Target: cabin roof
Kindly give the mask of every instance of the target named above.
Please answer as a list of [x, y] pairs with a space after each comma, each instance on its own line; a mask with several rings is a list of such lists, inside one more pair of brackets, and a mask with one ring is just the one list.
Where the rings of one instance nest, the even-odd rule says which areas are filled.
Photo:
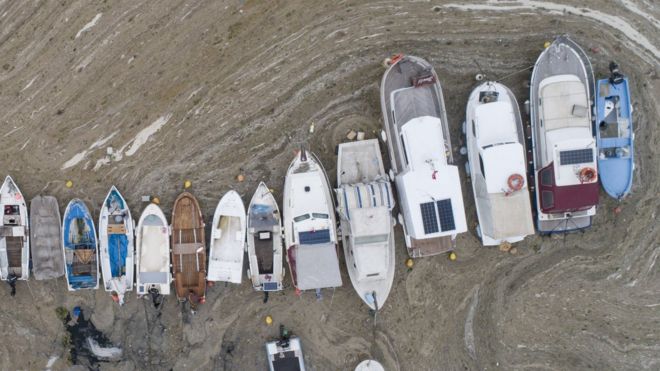
[[402, 126], [401, 131], [403, 138], [405, 155], [411, 169], [427, 168], [431, 163], [436, 167], [446, 165], [447, 159], [441, 121], [439, 118], [430, 116], [415, 117]]
[[514, 174], [519, 174], [525, 177], [526, 171], [526, 161], [523, 147], [519, 142], [502, 144], [487, 148], [481, 151], [482, 161], [483, 161], [486, 184], [488, 193], [501, 193], [508, 190], [508, 178]]
[[518, 142], [517, 124], [513, 109], [510, 101], [499, 101], [490, 103], [480, 104], [475, 108], [475, 118], [477, 143], [480, 148], [490, 145], [502, 143]]

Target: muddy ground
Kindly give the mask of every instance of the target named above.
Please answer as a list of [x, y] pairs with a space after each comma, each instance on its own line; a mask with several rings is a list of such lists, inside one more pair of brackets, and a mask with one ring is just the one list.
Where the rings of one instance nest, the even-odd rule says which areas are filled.
[[[477, 218], [468, 181], [463, 188], [471, 231], [458, 237], [458, 260], [452, 263], [443, 256], [416, 260], [413, 272], [407, 272], [401, 230], [397, 229], [397, 269], [392, 293], [375, 321], [354, 291], [342, 266], [344, 285], [318, 302], [312, 292], [297, 297], [291, 288], [271, 296], [266, 305], [246, 279], [242, 285], [217, 285], [209, 289], [207, 302], [193, 318], [170, 296], [160, 310], [130, 294], [124, 307], [118, 307], [103, 290], [67, 293], [64, 280], [19, 282], [17, 297], [10, 297], [8, 286], [0, 289], [0, 369], [43, 369], [54, 356], [53, 370], [70, 367], [63, 344], [64, 330], [54, 308], [81, 305], [97, 327], [125, 351], [122, 362], [98, 364], [103, 370], [184, 369], [253, 370], [266, 368], [263, 343], [277, 335], [277, 327], [263, 324], [267, 313], [301, 337], [309, 370], [350, 370], [365, 357], [379, 359], [388, 370], [659, 370], [660, 364], [660, 247], [657, 216], [659, 207], [658, 122], [660, 115], [660, 5], [652, 0], [572, 1], [542, 4], [538, 1], [466, 3], [434, 1], [183, 1], [157, 2], [16, 1], [0, 3], [0, 175], [11, 174], [29, 199], [40, 193], [56, 195], [62, 207], [73, 197], [81, 197], [96, 212], [109, 187], [115, 183], [127, 198], [136, 218], [144, 207], [141, 195], [158, 195], [166, 212], [188, 178], [208, 220], [222, 193], [235, 188], [247, 203], [260, 179], [280, 192], [287, 165], [302, 142], [320, 156], [334, 182], [335, 148], [350, 129], [361, 129], [371, 138], [382, 125], [378, 94], [383, 58], [397, 52], [417, 55], [433, 62], [443, 85], [457, 159], [463, 121], [466, 99], [481, 68], [490, 79], [503, 79], [523, 103], [527, 96], [528, 69], [553, 35], [570, 34], [591, 56], [597, 76], [604, 76], [613, 58], [631, 78], [634, 104], [636, 170], [632, 195], [619, 204], [602, 193], [599, 210], [591, 230], [558, 238], [531, 237], [518, 244], [516, 256], [480, 246], [473, 230]], [[246, 174], [245, 182], [234, 181], [237, 174]], [[66, 179], [74, 180], [73, 189], [65, 188]]]

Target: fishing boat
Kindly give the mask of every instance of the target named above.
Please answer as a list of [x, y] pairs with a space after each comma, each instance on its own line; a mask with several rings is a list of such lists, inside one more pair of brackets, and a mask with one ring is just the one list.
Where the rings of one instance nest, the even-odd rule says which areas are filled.
[[249, 266], [248, 274], [255, 290], [268, 292], [282, 290], [285, 271], [282, 265], [283, 258], [281, 216], [275, 199], [266, 184], [261, 181], [249, 204], [247, 218], [247, 247]]
[[171, 273], [170, 272], [170, 251], [169, 230], [166, 218], [160, 207], [157, 204], [151, 203], [143, 211], [138, 222], [136, 230], [136, 291], [139, 296], [150, 294], [157, 296], [170, 294]]
[[337, 187], [336, 191], [343, 249], [347, 268], [353, 287], [363, 301], [373, 310], [377, 310], [383, 306], [391, 290], [395, 269], [394, 219], [391, 212], [395, 204], [390, 182], [385, 172], [377, 138], [358, 142], [341, 143], [338, 148], [337, 179]]
[[[172, 213], [171, 235], [172, 241], [172, 268], [177, 298], [181, 301], [187, 301], [203, 303], [205, 299], [206, 283], [206, 253], [204, 223], [200, 207], [195, 197], [190, 192], [182, 192], [175, 201]], [[190, 300], [197, 297], [197, 300]]]
[[600, 176], [600, 181], [607, 194], [619, 201], [629, 194], [632, 186], [634, 166], [634, 150], [633, 146], [634, 138], [632, 115], [633, 108], [631, 104], [628, 78], [622, 75], [617, 64], [611, 61], [610, 66], [611, 77], [607, 79], [597, 80], [596, 101], [596, 118], [597, 128], [596, 133], [598, 153], [598, 165]]
[[527, 179], [527, 164], [525, 146], [525, 139], [519, 107], [513, 93], [505, 86], [499, 83], [490, 81], [481, 84], [472, 91], [468, 100], [465, 125], [464, 129], [466, 136], [468, 159], [468, 172], [471, 180], [479, 224], [476, 228], [484, 246], [498, 245], [504, 242], [513, 243], [521, 241], [527, 236], [534, 233], [530, 197]]
[[20, 280], [27, 280], [29, 276], [30, 242], [29, 233], [29, 222], [26, 203], [22, 194], [16, 184], [10, 176], [7, 176], [0, 188], [0, 208], [4, 209], [2, 224], [0, 231], [0, 279], [13, 282], [17, 279]]
[[76, 291], [82, 289], [98, 289], [98, 272], [99, 268], [97, 235], [91, 214], [83, 201], [79, 199], [74, 199], [69, 202], [63, 216], [62, 233], [63, 250], [66, 272], [66, 280], [69, 291]]
[[283, 212], [285, 241], [287, 252], [286, 256], [294, 287], [300, 290], [318, 289], [334, 287], [338, 287], [342, 285], [337, 252], [337, 242], [336, 223], [334, 211], [334, 204], [326, 174], [320, 162], [313, 153], [301, 149], [291, 162], [285, 178], [283, 197]]
[[454, 162], [442, 90], [436, 72], [428, 62], [415, 56], [396, 55], [390, 61], [381, 83], [381, 104], [385, 130], [382, 137], [387, 142], [391, 165], [390, 178], [394, 180], [397, 189], [400, 213], [398, 218], [403, 227], [406, 246], [410, 257], [422, 257], [440, 254], [454, 249], [457, 234], [467, 231], [467, 227], [458, 168]]
[[132, 291], [134, 276], [134, 222], [127, 204], [125, 200], [116, 187], [112, 186], [101, 207], [99, 219], [99, 231], [100, 263], [105, 291], [113, 293], [120, 304], [123, 304], [125, 292]]
[[62, 247], [61, 220], [58, 203], [56, 198], [51, 196], [35, 196], [30, 203], [30, 235], [31, 241], [32, 269], [35, 280], [42, 280], [60, 277], [64, 275], [64, 262], [62, 252]]
[[235, 191], [231, 190], [224, 195], [219, 202], [215, 210], [211, 232], [211, 236], [208, 273], [207, 279], [210, 281], [219, 281], [230, 282], [238, 284], [242, 283], [243, 264], [246, 241], [246, 211], [242, 200], [239, 194]]
[[282, 326], [280, 326], [280, 337], [278, 340], [272, 341], [266, 343], [266, 351], [269, 368], [270, 371], [305, 371], [304, 356], [303, 356], [301, 343], [299, 338], [295, 336], [291, 336], [288, 331]]
[[588, 228], [595, 213], [599, 194], [596, 157], [597, 152], [591, 115], [594, 82], [591, 64], [582, 49], [569, 38], [563, 36], [558, 38], [542, 52], [535, 64], [530, 81], [530, 107], [533, 154], [537, 229], [542, 234], [562, 233]]
[[383, 368], [382, 364], [375, 360], [365, 360], [361, 362], [356, 366], [355, 371], [385, 371], [384, 366]]

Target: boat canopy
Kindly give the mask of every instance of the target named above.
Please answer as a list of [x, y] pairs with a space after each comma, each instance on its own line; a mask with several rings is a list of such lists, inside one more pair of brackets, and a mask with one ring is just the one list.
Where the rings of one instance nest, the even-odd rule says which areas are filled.
[[[337, 255], [336, 246], [334, 242], [321, 242], [296, 245], [295, 247], [295, 263], [297, 288], [303, 290], [334, 287], [338, 287], [342, 285], [341, 277], [339, 269], [339, 263]], [[322, 230], [314, 233], [322, 234]]]
[[498, 145], [498, 144], [518, 142], [518, 134], [516, 124], [517, 123], [511, 103], [507, 101], [499, 101], [486, 104], [480, 104], [475, 109], [475, 114], [476, 128], [474, 128], [474, 134], [477, 140], [477, 145], [481, 148]]

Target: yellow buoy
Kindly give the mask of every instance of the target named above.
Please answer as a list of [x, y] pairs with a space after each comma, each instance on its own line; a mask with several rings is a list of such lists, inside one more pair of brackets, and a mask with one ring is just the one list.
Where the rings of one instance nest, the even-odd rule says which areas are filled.
[[544, 48], [548, 48], [551, 44], [551, 43], [550, 41], [546, 41], [544, 44]]
[[151, 202], [157, 205], [161, 204], [160, 203], [160, 201], [158, 197], [153, 197], [151, 200]]
[[265, 319], [265, 323], [268, 325], [272, 325], [273, 321], [273, 318], [269, 315], [267, 315]]
[[455, 261], [457, 258], [457, 257], [456, 253], [452, 251], [452, 252], [449, 253], [449, 258], [451, 261]]
[[414, 265], [414, 263], [413, 259], [409, 258], [408, 258], [405, 262], [407, 268], [412, 269]]
[[71, 180], [67, 180], [65, 183], [65, 186], [68, 188], [72, 188], [73, 186], [73, 182]]
[[245, 179], [244, 175], [240, 174], [238, 176], [237, 174], [236, 180], [239, 182], [243, 182]]
[[185, 180], [184, 183], [184, 188], [187, 189], [191, 187], [192, 186], [192, 182], [189, 180]]
[[271, 188], [269, 189], [270, 193], [273, 193], [274, 195], [275, 191], [273, 188]]

